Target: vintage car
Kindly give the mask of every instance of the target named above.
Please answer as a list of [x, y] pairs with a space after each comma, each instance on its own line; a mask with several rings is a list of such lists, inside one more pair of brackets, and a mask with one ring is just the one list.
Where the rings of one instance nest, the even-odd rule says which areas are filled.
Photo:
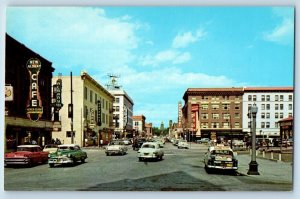
[[6, 153], [4, 159], [4, 164], [5, 166], [16, 165], [25, 165], [29, 167], [30, 167], [33, 165], [41, 163], [47, 163], [48, 157], [49, 152], [43, 152], [41, 147], [38, 145], [21, 145], [17, 146], [17, 151], [15, 152]]
[[58, 145], [54, 144], [47, 144], [46, 146], [45, 144], [43, 151], [46, 152], [53, 153], [57, 151], [58, 147]]
[[105, 152], [107, 156], [115, 154], [125, 155], [127, 152], [127, 148], [123, 140], [112, 140], [107, 146]]
[[220, 144], [218, 145], [209, 147], [207, 152], [204, 157], [204, 162], [206, 171], [208, 172], [214, 169], [229, 170], [233, 170], [233, 171], [238, 169], [238, 160], [236, 159], [236, 155], [229, 146], [225, 146]]
[[162, 160], [164, 154], [163, 150], [162, 150], [157, 142], [145, 142], [138, 151], [138, 157], [139, 161], [141, 161], [147, 159], [151, 159]]
[[185, 140], [180, 140], [178, 143], [178, 149], [182, 149], [183, 148], [188, 149], [189, 147], [189, 145], [187, 141]]
[[210, 141], [210, 139], [208, 138], [202, 138], [199, 140], [197, 140], [197, 143], [201, 144], [204, 143], [209, 143]]
[[78, 145], [74, 144], [66, 144], [62, 145], [58, 145], [58, 148], [56, 152], [49, 154], [49, 156], [48, 163], [50, 167], [53, 167], [58, 164], [61, 165], [69, 164], [74, 165], [79, 161], [80, 161], [83, 163], [84, 163], [87, 157], [87, 153], [86, 152], [81, 150], [81, 149]]

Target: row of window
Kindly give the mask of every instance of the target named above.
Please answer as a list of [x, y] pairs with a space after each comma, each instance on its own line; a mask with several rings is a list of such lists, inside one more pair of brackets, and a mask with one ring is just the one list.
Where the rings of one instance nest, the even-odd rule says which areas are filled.
[[[201, 122], [201, 125], [200, 123], [201, 128], [241, 128], [241, 126], [239, 122], [235, 122], [233, 127], [229, 125], [231, 124], [228, 122], [218, 123], [220, 122], [212, 122], [211, 121], [210, 126], [208, 122]], [[221, 124], [223, 125], [220, 125]]]
[[[93, 122], [96, 123], [97, 123], [98, 119], [98, 112], [97, 110], [93, 110], [93, 112], [90, 111], [92, 110], [89, 110], [87, 106], [85, 106], [84, 111], [84, 118], [88, 118], [89, 114], [90, 116], [90, 121], [92, 117], [93, 118]], [[103, 125], [107, 124], [108, 126], [109, 122], [109, 115], [104, 113], [101, 113], [101, 121], [102, 125], [105, 124]], [[92, 114], [94, 115], [91, 115]]]
[[[230, 98], [230, 96], [229, 95], [217, 96], [208, 96], [202, 95], [201, 98], [203, 100], [211, 100], [215, 101], [216, 100], [221, 100], [219, 99], [224, 100], [229, 100]], [[240, 100], [240, 96], [234, 96], [236, 101]], [[196, 100], [195, 98], [192, 100]]]
[[[220, 114], [218, 113], [212, 113], [211, 116], [212, 119], [220, 119]], [[200, 119], [209, 119], [209, 114], [207, 113], [201, 113], [200, 117], [202, 118]], [[230, 119], [230, 113], [222, 113], [222, 118], [225, 119]], [[240, 118], [240, 113], [236, 113], [233, 115], [235, 116], [233, 117], [237, 119]]]
[[[270, 128], [271, 126], [270, 127], [270, 122], [262, 122], [261, 121], [260, 126], [256, 126], [259, 128]], [[279, 128], [279, 123], [278, 122], [274, 122], [274, 126], [275, 128]], [[251, 128], [251, 122], [248, 122], [248, 128]]]
[[293, 101], [293, 97], [292, 95], [288, 95], [288, 99], [287, 100], [283, 98], [285, 98], [285, 95], [275, 95], [274, 99], [271, 99], [270, 95], [262, 95], [261, 94], [260, 99], [261, 100], [257, 99], [257, 95], [248, 95], [248, 101]]
[[[284, 115], [284, 113], [282, 112], [278, 113], [280, 112], [275, 112], [275, 119], [280, 119], [278, 118], [283, 119]], [[270, 117], [270, 113], [261, 113], [261, 119], [269, 119]], [[291, 117], [292, 115], [292, 113], [288, 113], [288, 116]]]
[[[101, 101], [102, 107], [103, 109], [110, 110], [108, 109], [112, 106], [111, 103], [103, 98], [102, 98], [95, 93], [91, 90], [90, 89], [89, 95], [90, 93], [89, 97], [89, 101], [92, 103], [93, 103], [97, 104], [99, 99], [100, 103]], [[88, 89], [86, 86], [84, 89], [84, 99], [87, 100], [88, 100]]]
[[[261, 110], [270, 110], [271, 108], [271, 104], [261, 104]], [[275, 104], [274, 109], [277, 110], [284, 110], [284, 104]], [[288, 104], [288, 110], [293, 110], [293, 104]], [[248, 110], [250, 109], [251, 105], [252, 104], [248, 104]]]
[[[217, 104], [211, 104], [211, 109], [214, 110], [219, 110], [221, 106], [222, 110], [229, 110], [230, 108], [230, 104], [221, 104], [223, 105]], [[209, 108], [209, 104], [201, 104], [201, 110], [208, 110]], [[240, 104], [235, 104], [234, 107], [235, 110], [239, 110], [240, 108]]]

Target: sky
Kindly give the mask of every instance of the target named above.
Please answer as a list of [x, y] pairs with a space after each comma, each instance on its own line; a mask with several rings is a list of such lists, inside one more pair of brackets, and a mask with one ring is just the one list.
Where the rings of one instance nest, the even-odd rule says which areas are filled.
[[55, 69], [54, 76], [61, 72], [63, 76], [68, 76], [72, 70], [73, 75], [80, 75], [80, 71], [84, 70], [103, 86], [109, 82], [108, 74], [119, 75], [118, 82], [134, 101], [134, 115], [145, 115], [147, 123], [152, 123], [159, 128], [162, 121], [167, 127], [169, 120], [177, 123], [178, 113], [177, 105], [180, 100], [184, 105], [183, 96], [187, 88], [246, 87], [259, 86], [263, 87], [276, 86], [294, 86], [294, 7], [288, 7], [195, 7], [125, 7], [7, 7], [6, 12], [6, 33], [51, 62]]

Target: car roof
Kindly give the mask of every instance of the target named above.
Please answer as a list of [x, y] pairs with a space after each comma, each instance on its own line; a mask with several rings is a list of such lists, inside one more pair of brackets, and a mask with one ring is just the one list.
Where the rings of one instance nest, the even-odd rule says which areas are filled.
[[20, 145], [16, 147], [32, 147], [30, 148], [37, 147], [41, 147], [38, 145]]
[[218, 150], [227, 150], [232, 151], [232, 150], [229, 146], [225, 146], [221, 144], [219, 144], [215, 146], [210, 146], [209, 149], [209, 151]]
[[143, 145], [149, 144], [154, 145], [158, 145], [158, 143], [154, 142], [144, 142]]
[[62, 145], [58, 145], [58, 147], [71, 147], [78, 146], [80, 145], [74, 144], [64, 144]]

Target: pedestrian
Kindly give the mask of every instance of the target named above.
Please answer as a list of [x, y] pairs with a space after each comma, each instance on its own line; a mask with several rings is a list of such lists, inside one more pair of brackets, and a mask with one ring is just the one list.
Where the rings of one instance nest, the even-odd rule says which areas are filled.
[[100, 142], [100, 146], [102, 149], [103, 144], [103, 140], [101, 138]]

